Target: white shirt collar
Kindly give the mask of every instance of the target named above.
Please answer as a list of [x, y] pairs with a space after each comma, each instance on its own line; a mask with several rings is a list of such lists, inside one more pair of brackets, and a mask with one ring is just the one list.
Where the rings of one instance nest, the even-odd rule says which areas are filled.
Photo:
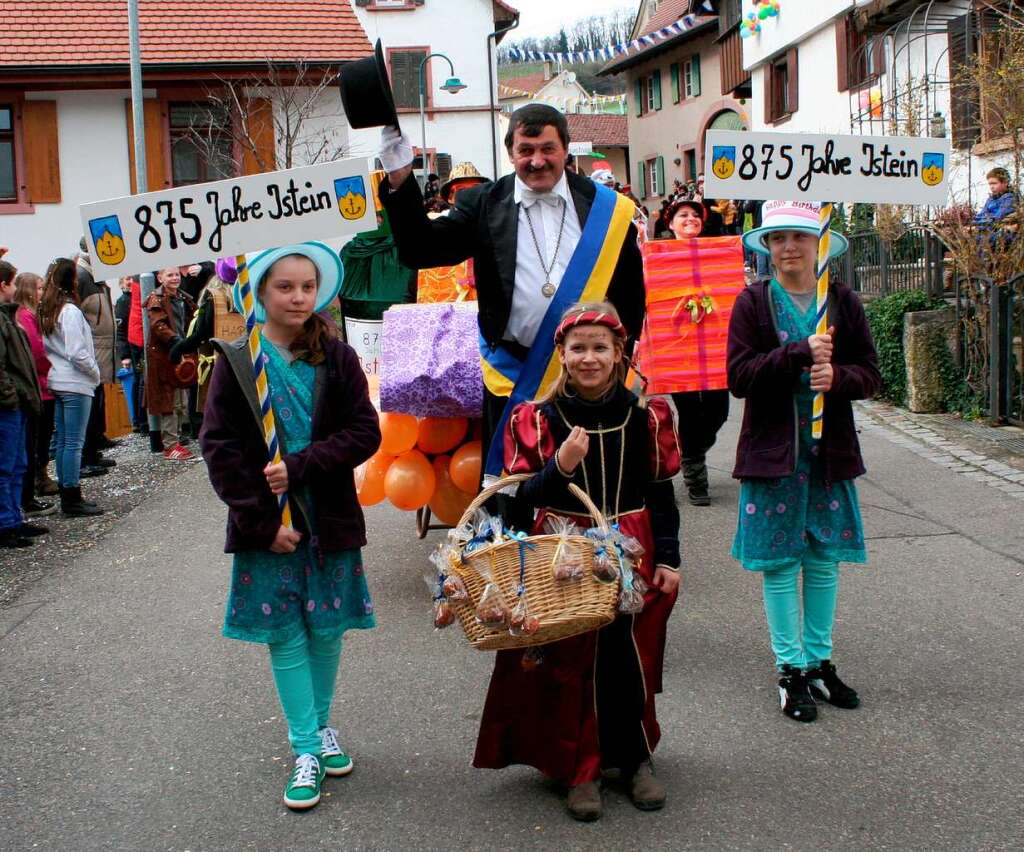
[[[570, 206], [573, 202], [564, 170], [559, 180], [550, 192], [560, 197]], [[530, 190], [517, 174], [514, 181], [514, 201], [517, 205], [522, 201], [524, 190]]]

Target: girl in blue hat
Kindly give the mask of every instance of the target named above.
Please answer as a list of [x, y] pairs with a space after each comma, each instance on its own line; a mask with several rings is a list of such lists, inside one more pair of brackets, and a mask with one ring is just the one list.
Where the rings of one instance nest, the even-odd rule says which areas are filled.
[[[271, 667], [296, 760], [283, 797], [287, 807], [304, 810], [317, 804], [324, 775], [348, 775], [354, 764], [339, 743], [337, 730], [329, 722], [344, 631], [374, 627], [375, 621], [359, 549], [366, 544], [363, 514], [356, 498], [353, 470], [375, 452], [381, 442], [377, 414], [369, 399], [367, 383], [354, 351], [336, 337], [335, 329], [318, 314], [337, 297], [344, 273], [338, 256], [322, 243], [306, 243], [263, 252], [249, 259], [249, 279], [254, 289], [265, 372], [283, 461], [269, 465], [262, 429], [261, 406], [246, 340], [213, 341], [220, 353], [212, 376], [200, 442], [213, 487], [228, 507], [226, 552], [235, 554], [222, 634], [230, 638], [268, 644]], [[294, 528], [283, 526], [277, 498], [287, 491]]]

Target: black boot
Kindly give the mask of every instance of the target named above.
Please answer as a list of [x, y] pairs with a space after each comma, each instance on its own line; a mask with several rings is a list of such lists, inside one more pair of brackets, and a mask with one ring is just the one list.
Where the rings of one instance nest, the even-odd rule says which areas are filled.
[[152, 453], [161, 453], [165, 450], [160, 430], [149, 431], [150, 449]]
[[84, 517], [102, 515], [104, 511], [94, 504], [83, 501], [80, 486], [66, 488], [62, 487], [60, 491], [61, 509], [63, 514], [74, 517]]
[[689, 501], [693, 506], [709, 506], [711, 502], [708, 487], [708, 476], [705, 458], [703, 457], [683, 459], [683, 474], [684, 482], [687, 488]]
[[817, 706], [809, 690], [807, 677], [800, 669], [785, 664], [781, 671], [781, 676], [778, 682], [781, 708], [784, 714], [797, 721], [804, 722], [813, 722], [817, 716]]
[[7, 549], [18, 549], [31, 547], [34, 543], [31, 539], [20, 534], [17, 527], [0, 532], [0, 548]]
[[823, 660], [818, 665], [807, 672], [806, 676], [812, 696], [826, 701], [834, 706], [844, 709], [852, 709], [858, 707], [860, 702], [857, 692], [848, 686], [838, 677], [835, 666], [828, 660]]

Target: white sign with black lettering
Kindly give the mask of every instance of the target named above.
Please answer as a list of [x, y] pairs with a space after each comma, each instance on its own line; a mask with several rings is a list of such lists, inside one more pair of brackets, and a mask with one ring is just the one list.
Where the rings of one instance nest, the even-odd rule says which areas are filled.
[[379, 376], [381, 359], [381, 339], [382, 321], [352, 319], [345, 317], [344, 322], [346, 341], [355, 351], [365, 374], [368, 378], [374, 376]]
[[909, 137], [873, 137], [838, 134], [785, 134], [714, 130], [707, 133], [705, 156], [705, 196], [709, 198], [762, 199], [817, 202], [835, 200], [854, 202], [923, 205], [943, 205], [947, 204], [950, 143], [944, 139]]
[[366, 158], [352, 158], [306, 167], [224, 180], [86, 204], [79, 209], [96, 277], [112, 278], [307, 241], [373, 230], [377, 225]]

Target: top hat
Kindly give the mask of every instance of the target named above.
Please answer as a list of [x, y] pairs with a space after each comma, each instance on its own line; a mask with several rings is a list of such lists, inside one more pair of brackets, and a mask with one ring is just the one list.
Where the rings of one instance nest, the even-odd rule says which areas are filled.
[[[766, 236], [773, 231], [800, 231], [817, 235], [819, 228], [819, 217], [820, 205], [812, 202], [775, 201], [766, 201], [762, 206], [762, 225], [745, 233], [741, 241], [747, 249], [763, 255], [770, 256], [771, 252], [765, 241]], [[834, 258], [844, 253], [848, 247], [848, 242], [845, 236], [831, 229], [830, 258]]]
[[440, 193], [443, 199], [447, 201], [453, 187], [458, 183], [468, 181], [476, 183], [486, 182], [487, 178], [480, 174], [478, 170], [472, 162], [467, 161], [457, 164], [451, 171], [448, 178], [440, 187]]
[[355, 129], [383, 126], [399, 127], [399, 123], [380, 38], [375, 45], [374, 55], [345, 64], [340, 71], [339, 86], [342, 103], [349, 125]]

